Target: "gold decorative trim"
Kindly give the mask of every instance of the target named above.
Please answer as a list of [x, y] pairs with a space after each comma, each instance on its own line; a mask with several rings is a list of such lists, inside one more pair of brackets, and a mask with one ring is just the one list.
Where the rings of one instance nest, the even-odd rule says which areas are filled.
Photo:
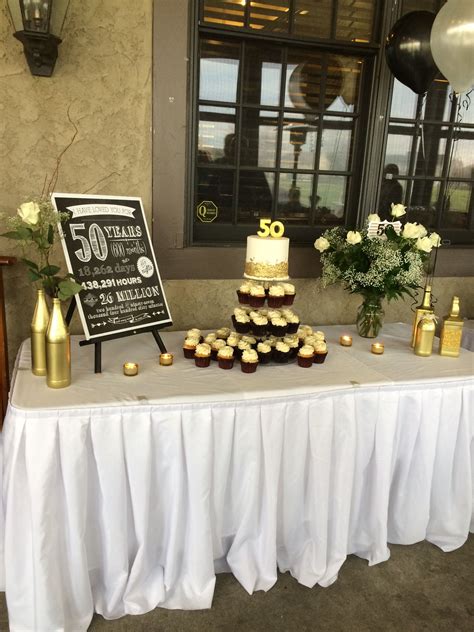
[[288, 278], [288, 262], [284, 261], [274, 264], [267, 264], [248, 261], [245, 264], [245, 274], [253, 277], [268, 278]]

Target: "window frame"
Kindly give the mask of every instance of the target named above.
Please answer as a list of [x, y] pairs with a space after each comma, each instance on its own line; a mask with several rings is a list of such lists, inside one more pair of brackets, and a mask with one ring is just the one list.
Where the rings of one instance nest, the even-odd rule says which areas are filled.
[[[153, 209], [151, 215], [153, 241], [163, 279], [241, 279], [245, 256], [245, 243], [229, 245], [190, 246], [186, 236], [190, 219], [190, 148], [193, 113], [192, 88], [196, 59], [193, 55], [193, 18], [196, 7], [194, 0], [153, 0], [152, 135], [152, 191]], [[364, 152], [361, 175], [358, 220], [359, 226], [376, 207], [388, 126], [388, 104], [391, 97], [391, 76], [383, 55], [378, 55], [371, 71], [372, 90], [371, 97], [372, 106], [367, 121], [367, 128], [371, 133]], [[453, 245], [441, 249], [438, 257], [437, 276], [474, 276], [472, 265], [472, 247]], [[290, 253], [290, 271], [293, 278], [318, 278], [321, 270], [319, 258], [313, 246], [292, 246]], [[388, 3], [381, 18], [380, 33], [387, 33], [399, 16]], [[451, 256], [452, 250], [456, 250], [456, 257]]]

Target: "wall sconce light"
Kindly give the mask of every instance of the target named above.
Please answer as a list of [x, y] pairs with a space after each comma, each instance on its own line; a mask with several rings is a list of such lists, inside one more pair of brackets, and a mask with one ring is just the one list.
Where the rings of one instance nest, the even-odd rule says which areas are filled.
[[69, 0], [56, 0], [53, 4], [53, 0], [8, 0], [11, 17], [16, 31], [13, 35], [23, 44], [25, 54], [31, 73], [37, 76], [51, 76], [53, 72], [58, 53], [58, 46], [62, 40], [57, 36], [61, 31], [67, 11]]

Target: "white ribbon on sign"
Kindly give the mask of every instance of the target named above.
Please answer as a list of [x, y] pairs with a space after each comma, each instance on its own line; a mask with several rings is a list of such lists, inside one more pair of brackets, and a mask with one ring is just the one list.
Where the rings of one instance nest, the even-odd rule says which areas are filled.
[[379, 237], [385, 234], [387, 227], [390, 226], [394, 229], [397, 235], [399, 235], [401, 231], [402, 226], [400, 221], [393, 222], [389, 222], [386, 220], [382, 221], [373, 221], [369, 222], [368, 229], [367, 233], [369, 238]]
[[68, 206], [67, 209], [72, 212], [72, 218], [99, 215], [118, 215], [133, 218], [135, 209], [131, 207], [121, 205], [105, 204], [83, 204], [79, 205]]

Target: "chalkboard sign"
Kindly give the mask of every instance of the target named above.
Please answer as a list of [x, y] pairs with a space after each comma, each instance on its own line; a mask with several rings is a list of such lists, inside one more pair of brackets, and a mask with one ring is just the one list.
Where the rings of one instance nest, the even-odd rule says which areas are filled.
[[52, 200], [57, 212], [69, 213], [69, 219], [60, 225], [60, 232], [68, 270], [84, 288], [76, 297], [81, 320], [87, 340], [143, 329], [160, 328], [172, 324], [170, 315], [140, 198], [53, 193]]

